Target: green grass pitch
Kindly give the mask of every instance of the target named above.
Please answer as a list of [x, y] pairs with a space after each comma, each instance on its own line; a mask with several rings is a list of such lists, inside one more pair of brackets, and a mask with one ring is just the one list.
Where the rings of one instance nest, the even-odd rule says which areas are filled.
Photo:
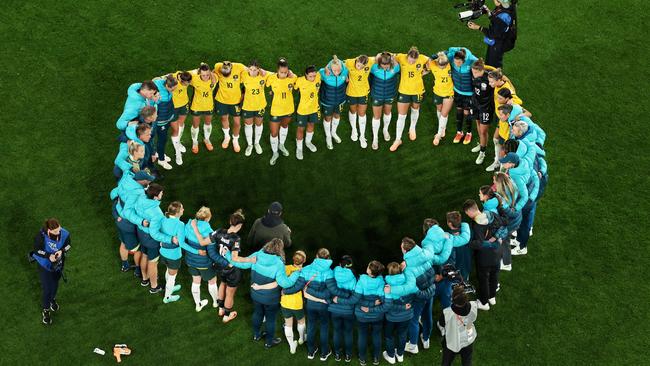
[[[244, 62], [256, 57], [269, 70], [278, 56], [285, 56], [299, 75], [307, 64], [323, 65], [333, 54], [346, 58], [386, 50], [403, 51], [416, 44], [426, 55], [450, 46], [467, 46], [480, 57], [486, 52], [479, 33], [466, 29], [455, 18], [452, 0], [351, 2], [259, 1], [178, 2], [88, 1], [37, 2], [6, 0], [0, 6], [4, 18], [0, 24], [1, 54], [0, 224], [2, 264], [0, 365], [99, 365], [115, 363], [113, 357], [92, 354], [94, 346], [107, 350], [115, 343], [129, 343], [134, 353], [123, 361], [125, 365], [202, 364], [280, 365], [306, 363], [304, 347], [291, 357], [285, 344], [268, 351], [251, 340], [249, 291], [242, 285], [235, 303], [241, 317], [224, 326], [211, 309], [194, 313], [185, 266], [180, 272], [181, 302], [163, 306], [160, 297], [147, 294], [130, 274], [119, 273], [116, 232], [110, 215], [109, 191], [115, 184], [111, 171], [117, 148], [115, 126], [129, 84], [168, 72], [226, 59]], [[631, 0], [618, 2], [521, 0], [519, 10], [520, 34], [516, 50], [505, 56], [505, 69], [534, 118], [546, 131], [550, 184], [540, 205], [528, 256], [515, 259], [512, 273], [502, 273], [498, 306], [479, 314], [474, 358], [477, 365], [650, 365], [644, 345], [650, 344], [647, 265], [649, 186], [647, 72], [648, 46], [642, 27], [648, 20], [642, 11], [646, 2]], [[293, 230], [295, 247], [306, 249], [311, 259], [319, 246], [330, 247], [335, 257], [348, 252], [361, 264], [375, 258], [386, 262], [399, 259], [399, 240], [406, 234], [420, 240], [423, 217], [443, 219], [446, 212], [477, 196], [479, 186], [490, 181], [490, 175], [475, 165], [469, 146], [451, 145], [449, 136], [441, 147], [431, 148], [434, 120], [430, 77], [426, 77], [427, 92], [415, 142], [407, 142], [394, 154], [382, 140], [379, 153], [350, 143], [346, 113], [339, 130], [344, 142], [327, 152], [321, 126], [314, 140], [320, 151], [297, 162], [293, 127], [287, 143], [292, 156], [269, 168], [268, 126], [263, 139], [264, 157], [247, 157], [218, 149], [219, 127], [213, 132], [214, 153], [186, 154], [185, 165], [166, 174], [164, 205], [175, 198], [185, 203], [187, 216], [206, 203], [214, 211], [213, 226], [218, 228], [235, 208], [244, 208], [249, 219], [243, 233], [273, 199], [285, 205], [286, 221]], [[35, 267], [25, 260], [41, 221], [54, 215], [72, 232], [73, 248], [67, 266], [68, 283], [62, 285], [58, 298], [62, 307], [50, 328], [39, 323], [40, 288]], [[405, 360], [406, 365], [431, 365], [441, 361], [436, 337], [430, 350]]]

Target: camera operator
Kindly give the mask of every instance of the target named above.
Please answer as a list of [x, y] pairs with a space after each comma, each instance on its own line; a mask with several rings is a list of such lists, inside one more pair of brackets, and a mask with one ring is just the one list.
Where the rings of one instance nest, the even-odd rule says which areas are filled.
[[470, 29], [479, 30], [484, 34], [484, 41], [488, 46], [487, 52], [485, 60], [486, 64], [497, 68], [502, 67], [504, 53], [513, 49], [517, 35], [516, 34], [517, 29], [516, 24], [517, 17], [516, 14], [516, 0], [494, 0], [496, 7], [493, 12], [484, 7], [490, 19], [490, 26], [485, 28], [471, 21], [467, 24]]
[[36, 236], [34, 240], [34, 251], [30, 253], [30, 257], [39, 264], [39, 273], [42, 289], [42, 323], [48, 325], [52, 323], [52, 312], [59, 310], [59, 306], [56, 301], [56, 294], [58, 289], [59, 281], [63, 275], [63, 271], [65, 255], [70, 248], [70, 239], [69, 232], [65, 229], [61, 227], [58, 220], [54, 218], [46, 219], [43, 227]]
[[459, 286], [454, 288], [452, 295], [452, 303], [451, 307], [444, 309], [438, 321], [438, 326], [442, 335], [442, 366], [452, 365], [456, 355], [460, 354], [462, 366], [471, 365], [472, 361], [473, 342], [475, 341], [477, 334], [474, 324], [477, 317], [477, 305], [475, 301], [468, 301], [463, 286]]

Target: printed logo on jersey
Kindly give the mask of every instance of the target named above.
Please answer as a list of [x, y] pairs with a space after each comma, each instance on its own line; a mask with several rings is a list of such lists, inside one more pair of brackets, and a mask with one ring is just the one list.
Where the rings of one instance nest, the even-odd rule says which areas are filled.
[[293, 84], [288, 84], [288, 89], [291, 89], [289, 90], [293, 89]]
[[366, 66], [364, 69], [364, 71], [368, 72], [369, 71], [369, 67]]
[[487, 88], [487, 84], [483, 82], [482, 84], [481, 82], [481, 88], [482, 90], [486, 90]]
[[416, 69], [420, 69], [421, 67], [420, 63], [419, 65], [418, 63], [416, 66]]
[[320, 82], [318, 82], [315, 84], [316, 88], [319, 88], [320, 86]]
[[240, 75], [234, 75], [233, 78], [234, 80], [238, 80], [239, 76]]
[[265, 81], [264, 80], [260, 80], [260, 85], [262, 85], [262, 87], [265, 83]]

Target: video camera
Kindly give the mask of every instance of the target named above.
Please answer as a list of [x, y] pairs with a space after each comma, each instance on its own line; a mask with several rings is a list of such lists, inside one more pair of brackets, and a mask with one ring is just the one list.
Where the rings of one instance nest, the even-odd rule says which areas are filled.
[[461, 22], [466, 22], [480, 18], [484, 14], [486, 14], [488, 10], [485, 4], [485, 0], [471, 0], [470, 2], [464, 3], [459, 3], [453, 6], [457, 9], [466, 9], [463, 11], [459, 12], [458, 17]]
[[453, 264], [447, 264], [442, 267], [441, 273], [442, 277], [448, 280], [452, 283], [452, 290], [458, 286], [463, 286], [465, 294], [474, 294], [476, 291], [472, 285], [465, 282], [459, 270], [457, 270]]

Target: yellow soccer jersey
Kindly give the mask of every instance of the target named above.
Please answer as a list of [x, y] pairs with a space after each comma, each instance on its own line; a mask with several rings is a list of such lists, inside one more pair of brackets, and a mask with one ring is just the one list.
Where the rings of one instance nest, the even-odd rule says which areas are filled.
[[318, 112], [319, 108], [319, 100], [318, 95], [321, 82], [321, 78], [320, 73], [317, 73], [314, 81], [309, 81], [304, 76], [297, 79], [294, 88], [300, 92], [300, 101], [296, 112], [301, 115], [309, 115]]
[[503, 85], [499, 87], [494, 88], [494, 92], [495, 114], [498, 110], [499, 105], [498, 100], [498, 92], [502, 89], [506, 88], [510, 90], [512, 98], [513, 103], [515, 103], [521, 105], [523, 104], [523, 102], [516, 94], [514, 87], [510, 81], [505, 81]]
[[401, 77], [398, 91], [403, 94], [410, 95], [419, 95], [424, 94], [425, 89], [424, 88], [423, 77], [422, 72], [428, 61], [428, 56], [420, 55], [414, 64], [409, 64], [407, 54], [397, 54], [396, 59], [401, 68]]
[[245, 89], [242, 110], [249, 111], [258, 111], [262, 110], [266, 107], [267, 103], [264, 91], [265, 89], [266, 81], [269, 75], [268, 72], [264, 77], [260, 74], [257, 76], [250, 76], [246, 70], [242, 74], [242, 83]]
[[270, 112], [271, 116], [283, 116], [292, 114], [295, 110], [294, 104], [293, 91], [297, 77], [287, 77], [283, 79], [278, 78], [277, 74], [273, 73], [268, 78], [266, 83], [273, 93], [273, 98], [271, 104], [271, 110]]
[[[303, 300], [302, 291], [299, 291], [293, 294], [285, 295], [281, 296], [280, 304], [283, 308], [293, 310], [299, 310], [303, 309]], [[288, 277], [294, 272], [301, 269], [293, 264], [285, 266], [285, 272]]]
[[454, 95], [453, 85], [453, 81], [451, 75], [451, 67], [448, 63], [444, 68], [440, 68], [435, 61], [431, 61], [430, 69], [432, 74], [434, 78], [434, 83], [433, 92], [437, 95], [441, 97], [450, 97]]
[[232, 67], [230, 75], [226, 77], [221, 74], [221, 68], [223, 63], [215, 63], [214, 72], [218, 79], [219, 87], [215, 99], [220, 103], [232, 105], [239, 104], [241, 101], [242, 96], [241, 85], [241, 77], [245, 70], [245, 66], [240, 63], [232, 63]]
[[179, 108], [184, 106], [189, 103], [189, 99], [188, 95], [187, 86], [183, 85], [180, 79], [179, 74], [183, 71], [178, 71], [172, 74], [177, 79], [178, 83], [172, 94], [172, 97], [174, 108]]
[[351, 97], [364, 97], [369, 94], [370, 88], [368, 79], [371, 67], [375, 64], [375, 57], [369, 57], [367, 65], [363, 69], [359, 70], [356, 69], [356, 59], [349, 59], [345, 60], [345, 65], [348, 69], [349, 73], [349, 82], [347, 87], [346, 94]]
[[191, 84], [194, 88], [194, 93], [190, 109], [194, 111], [199, 111], [203, 112], [208, 111], [212, 111], [214, 108], [214, 104], [212, 96], [213, 91], [216, 86], [216, 83], [213, 83], [211, 77], [206, 81], [202, 80], [198, 73], [194, 72], [192, 75], [192, 79]]

